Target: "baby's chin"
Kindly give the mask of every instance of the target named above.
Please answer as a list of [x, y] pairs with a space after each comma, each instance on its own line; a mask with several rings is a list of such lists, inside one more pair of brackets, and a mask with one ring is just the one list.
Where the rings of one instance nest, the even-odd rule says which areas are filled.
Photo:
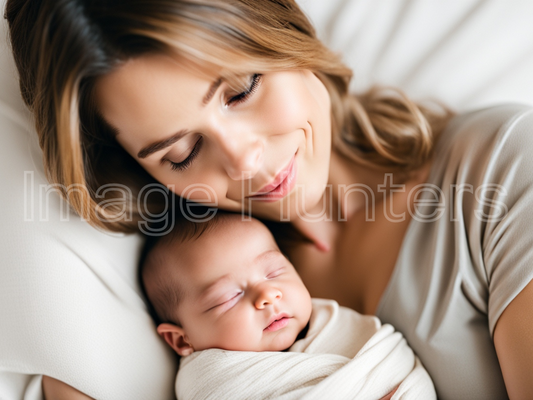
[[283, 351], [289, 349], [295, 342], [298, 336], [298, 332], [294, 334], [291, 334], [280, 335], [275, 338], [265, 346], [262, 351]]

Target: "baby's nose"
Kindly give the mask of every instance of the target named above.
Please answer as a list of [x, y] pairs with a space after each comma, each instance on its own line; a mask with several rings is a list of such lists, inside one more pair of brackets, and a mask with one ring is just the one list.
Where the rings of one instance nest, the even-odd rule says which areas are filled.
[[264, 309], [268, 305], [270, 305], [277, 301], [281, 300], [282, 296], [282, 292], [279, 289], [271, 287], [263, 287], [260, 291], [255, 303], [256, 309]]

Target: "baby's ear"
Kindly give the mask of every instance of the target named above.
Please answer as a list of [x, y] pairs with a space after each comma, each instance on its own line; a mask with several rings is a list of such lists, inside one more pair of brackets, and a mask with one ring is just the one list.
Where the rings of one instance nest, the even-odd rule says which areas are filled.
[[167, 323], [163, 323], [157, 327], [157, 331], [160, 336], [181, 356], [187, 356], [193, 353], [194, 349], [187, 336], [182, 328], [172, 324]]

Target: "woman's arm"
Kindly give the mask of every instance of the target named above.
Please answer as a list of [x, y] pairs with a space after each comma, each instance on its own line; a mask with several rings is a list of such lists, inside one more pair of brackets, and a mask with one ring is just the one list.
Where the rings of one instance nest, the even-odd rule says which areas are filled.
[[60, 381], [53, 378], [47, 376], [43, 376], [42, 383], [42, 387], [45, 400], [93, 400], [91, 398], [68, 385]]
[[530, 399], [533, 391], [533, 281], [531, 281], [506, 308], [497, 322], [494, 333], [494, 342], [505, 383], [508, 394], [511, 400], [522, 399]]

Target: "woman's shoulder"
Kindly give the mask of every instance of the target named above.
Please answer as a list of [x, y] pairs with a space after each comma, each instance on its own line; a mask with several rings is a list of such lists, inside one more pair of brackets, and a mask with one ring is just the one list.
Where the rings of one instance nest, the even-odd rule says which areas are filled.
[[533, 106], [521, 104], [503, 104], [475, 110], [459, 114], [452, 119], [441, 135], [435, 147], [435, 153], [433, 175], [429, 180], [438, 184], [439, 176], [448, 175], [452, 170], [454, 175], [458, 180], [460, 176], [467, 181], [482, 181], [488, 178], [487, 174], [492, 175], [491, 179], [501, 180], [510, 163], [514, 164], [517, 159], [525, 160], [533, 150]]
[[393, 275], [376, 313], [384, 323], [390, 323], [403, 333], [433, 378], [440, 398], [477, 398], [494, 399], [505, 398], [505, 387], [491, 335], [501, 312], [533, 277], [530, 230], [533, 223], [533, 142], [533, 108], [525, 105], [507, 104], [466, 112], [453, 118], [437, 143], [428, 188], [426, 202], [420, 202], [404, 240]]
[[439, 147], [455, 145], [481, 144], [488, 141], [497, 142], [510, 139], [510, 133], [513, 138], [520, 137], [520, 140], [533, 140], [533, 135], [527, 134], [533, 127], [533, 106], [524, 104], [512, 103], [501, 104], [461, 113], [452, 118], [443, 133], [437, 145], [437, 152]]

